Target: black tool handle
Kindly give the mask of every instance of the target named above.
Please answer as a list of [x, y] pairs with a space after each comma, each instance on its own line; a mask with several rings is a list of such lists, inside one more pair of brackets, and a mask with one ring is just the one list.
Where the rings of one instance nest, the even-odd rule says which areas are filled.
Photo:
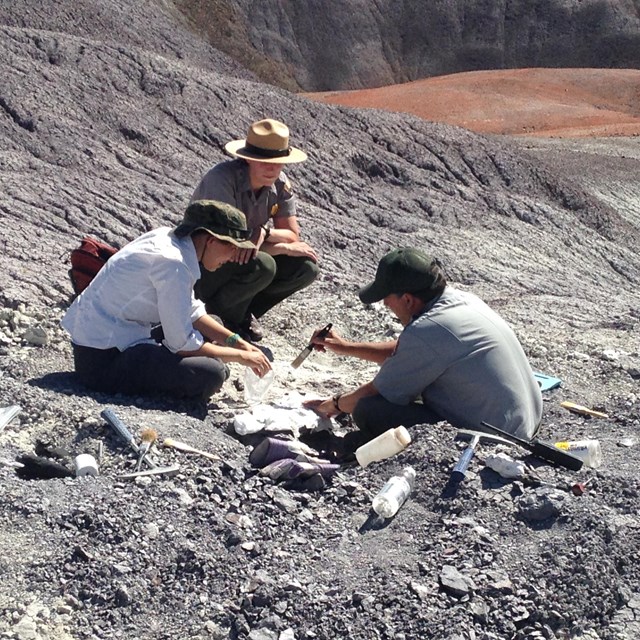
[[577, 471], [581, 469], [583, 465], [583, 460], [571, 454], [560, 449], [549, 443], [542, 442], [536, 439], [531, 442], [532, 447], [530, 450], [533, 455], [549, 462], [557, 466], [562, 466], [570, 470]]
[[121, 419], [117, 416], [112, 408], [107, 408], [102, 411], [100, 415], [110, 424], [124, 441], [127, 444], [137, 453], [139, 449], [132, 434]]
[[[319, 331], [316, 337], [321, 339], [325, 338], [331, 329], [332, 327], [332, 323], [329, 323]], [[314, 344], [313, 342], [309, 342], [309, 347], [313, 348]]]
[[579, 458], [554, 446], [554, 445], [535, 439], [531, 441], [526, 441], [500, 429], [483, 421], [481, 424], [491, 432], [501, 436], [505, 439], [526, 449], [533, 455], [556, 466], [562, 466], [573, 471], [577, 471], [581, 469], [583, 465], [583, 461]]

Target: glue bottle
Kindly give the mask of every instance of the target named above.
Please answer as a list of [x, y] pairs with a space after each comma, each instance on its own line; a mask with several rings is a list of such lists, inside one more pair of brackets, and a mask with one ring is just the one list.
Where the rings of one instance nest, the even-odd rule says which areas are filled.
[[375, 438], [359, 447], [355, 453], [356, 458], [358, 462], [362, 467], [366, 467], [371, 462], [382, 460], [398, 453], [407, 447], [411, 441], [411, 437], [405, 426], [400, 426], [388, 430]]
[[569, 453], [583, 460], [585, 465], [592, 468], [598, 468], [602, 463], [602, 453], [599, 441], [595, 439], [589, 439], [578, 441], [564, 441], [555, 443], [556, 447]]
[[416, 473], [412, 467], [406, 467], [400, 475], [391, 477], [380, 491], [374, 498], [372, 502], [372, 507], [375, 512], [384, 518], [390, 518], [396, 514], [399, 509], [409, 496], [413, 490], [415, 482]]

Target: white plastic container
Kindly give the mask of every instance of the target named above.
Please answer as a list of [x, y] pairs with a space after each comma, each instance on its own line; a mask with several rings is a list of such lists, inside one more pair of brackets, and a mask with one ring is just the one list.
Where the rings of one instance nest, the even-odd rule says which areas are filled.
[[399, 476], [394, 476], [390, 478], [380, 491], [374, 498], [372, 502], [372, 507], [375, 512], [383, 518], [389, 518], [393, 517], [412, 492], [415, 484], [415, 470], [411, 467], [406, 467]]
[[599, 441], [595, 439], [588, 439], [579, 441], [568, 441], [556, 442], [555, 446], [560, 449], [566, 451], [583, 460], [585, 465], [592, 468], [598, 468], [602, 463], [602, 456], [601, 447]]
[[97, 461], [91, 454], [80, 454], [75, 458], [74, 463], [76, 470], [76, 477], [87, 476], [98, 476], [99, 474]]
[[391, 457], [406, 448], [411, 441], [411, 437], [405, 426], [400, 426], [395, 428], [392, 428], [363, 445], [356, 450], [355, 455], [358, 462], [363, 468], [372, 462], [382, 460]]

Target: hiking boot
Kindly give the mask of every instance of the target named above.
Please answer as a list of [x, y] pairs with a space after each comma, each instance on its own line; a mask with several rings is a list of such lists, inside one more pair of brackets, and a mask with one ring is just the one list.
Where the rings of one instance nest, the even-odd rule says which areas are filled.
[[263, 335], [263, 332], [255, 317], [251, 313], [240, 323], [229, 321], [224, 321], [223, 325], [233, 333], [237, 333], [242, 339], [248, 342], [256, 342], [262, 339]]
[[264, 333], [256, 318], [253, 314], [249, 314], [242, 323], [241, 328], [246, 335], [247, 335], [250, 342], [256, 342], [260, 341], [263, 337]]

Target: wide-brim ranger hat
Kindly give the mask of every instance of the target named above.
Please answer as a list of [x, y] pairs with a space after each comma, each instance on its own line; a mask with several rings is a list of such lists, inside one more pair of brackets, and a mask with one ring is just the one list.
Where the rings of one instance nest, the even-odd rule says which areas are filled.
[[388, 253], [380, 260], [374, 281], [362, 288], [358, 294], [361, 301], [367, 305], [381, 300], [391, 294], [398, 294], [424, 292], [443, 283], [438, 261], [419, 250], [411, 248], [399, 248]]
[[174, 230], [174, 236], [183, 237], [190, 235], [199, 230], [203, 230], [222, 241], [230, 243], [240, 248], [255, 249], [255, 244], [247, 239], [248, 233], [245, 215], [238, 209], [227, 203], [211, 200], [198, 200], [189, 204], [186, 210], [182, 221]]
[[297, 163], [305, 161], [308, 157], [305, 152], [289, 145], [289, 129], [284, 123], [271, 119], [263, 119], [250, 125], [246, 139], [230, 141], [225, 146], [226, 151], [236, 157], [263, 162], [281, 164]]

